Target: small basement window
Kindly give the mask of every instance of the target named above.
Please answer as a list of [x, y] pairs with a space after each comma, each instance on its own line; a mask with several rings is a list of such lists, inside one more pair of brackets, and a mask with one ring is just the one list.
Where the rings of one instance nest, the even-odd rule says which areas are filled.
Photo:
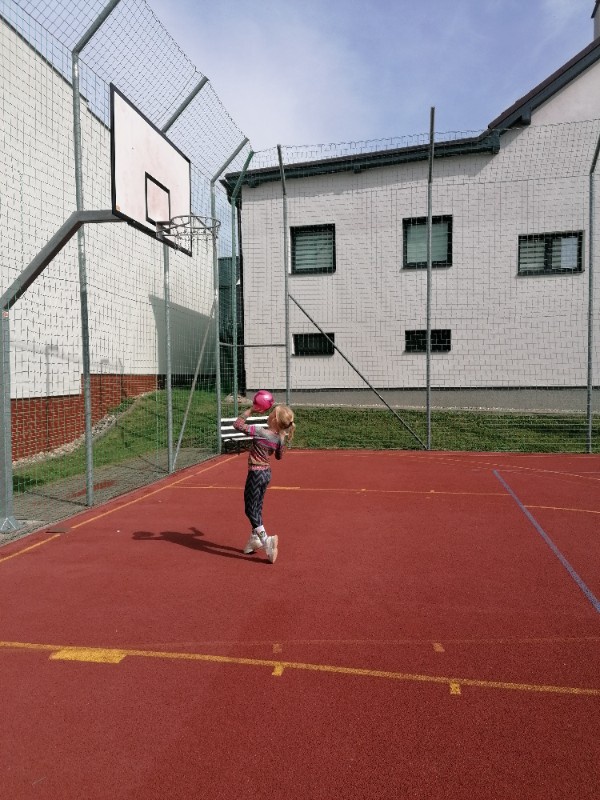
[[335, 336], [333, 332], [325, 335], [321, 333], [311, 333], [307, 334], [293, 334], [293, 347], [295, 356], [329, 356], [333, 355], [335, 349], [333, 345]]
[[[427, 330], [405, 330], [405, 352], [410, 353], [426, 353], [427, 349]], [[431, 332], [431, 352], [451, 352], [451, 329], [433, 329]]]

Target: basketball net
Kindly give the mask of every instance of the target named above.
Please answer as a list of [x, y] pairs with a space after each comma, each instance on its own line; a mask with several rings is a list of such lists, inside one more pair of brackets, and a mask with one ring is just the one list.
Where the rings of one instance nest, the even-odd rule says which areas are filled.
[[177, 216], [166, 222], [157, 223], [157, 229], [158, 237], [169, 241], [183, 249], [191, 249], [192, 241], [211, 241], [217, 238], [220, 225], [220, 221], [214, 218], [198, 215], [183, 215]]

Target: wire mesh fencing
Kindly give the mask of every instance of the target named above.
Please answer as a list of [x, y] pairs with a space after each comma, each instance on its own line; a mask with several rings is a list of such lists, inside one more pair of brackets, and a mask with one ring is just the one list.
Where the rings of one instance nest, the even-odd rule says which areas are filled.
[[296, 406], [307, 435], [298, 424], [298, 444], [356, 447], [428, 447], [436, 449], [591, 452], [599, 446], [599, 284], [593, 269], [598, 238], [598, 190], [594, 179], [600, 131], [598, 120], [435, 137], [434, 141], [408, 139], [382, 142], [379, 148], [345, 144], [320, 148], [280, 148], [257, 154], [244, 180], [242, 209], [243, 367], [248, 391], [267, 387]]
[[[0, 206], [3, 313], [3, 421], [9, 435], [2, 482], [4, 541], [33, 527], [71, 515], [87, 505], [100, 502], [199, 461], [218, 452], [216, 260], [231, 257], [231, 209], [219, 176], [225, 164], [240, 168], [249, 150], [246, 138], [224, 108], [211, 85], [169, 35], [144, 1], [56, 2], [0, 0], [0, 55], [2, 74], [2, 146], [0, 156], [2, 190]], [[164, 244], [125, 223], [87, 224], [65, 235], [65, 227], [76, 211], [103, 211], [111, 208], [113, 185], [111, 170], [111, 84], [115, 85], [191, 162], [191, 214], [216, 223], [208, 236], [194, 236], [191, 257], [169, 247], [167, 283]], [[26, 271], [46, 253], [46, 266], [29, 283]], [[80, 126], [80, 155], [75, 146], [75, 120]], [[85, 379], [89, 380], [89, 410], [86, 404]]]
[[[484, 131], [411, 136], [378, 141], [277, 148], [255, 154], [211, 85], [164, 29], [145, 0], [18, 0], [0, 0], [0, 64], [2, 75], [0, 238], [2, 310], [2, 407], [3, 423], [0, 493], [4, 508], [3, 542], [13, 534], [13, 515], [22, 530], [64, 517], [220, 452], [219, 418], [235, 415], [259, 387], [297, 409], [296, 446], [587, 452], [597, 451], [599, 428], [599, 286], [594, 267], [598, 250], [598, 194], [596, 174], [600, 121], [591, 121]], [[190, 241], [191, 257], [146, 234], [109, 216], [114, 190], [111, 159], [111, 83], [191, 161], [191, 214], [216, 222], [212, 234]], [[105, 214], [76, 230], [64, 231], [75, 212]], [[27, 271], [42, 255], [46, 264], [30, 282]]]

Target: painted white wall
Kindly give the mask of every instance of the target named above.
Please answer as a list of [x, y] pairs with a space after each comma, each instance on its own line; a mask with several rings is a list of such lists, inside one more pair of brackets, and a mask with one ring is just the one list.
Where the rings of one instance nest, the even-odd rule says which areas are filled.
[[549, 100], [536, 109], [532, 114], [531, 124], [536, 125], [559, 124], [565, 122], [600, 119], [600, 63], [595, 63], [583, 73], [570, 82], [566, 87], [558, 92]]

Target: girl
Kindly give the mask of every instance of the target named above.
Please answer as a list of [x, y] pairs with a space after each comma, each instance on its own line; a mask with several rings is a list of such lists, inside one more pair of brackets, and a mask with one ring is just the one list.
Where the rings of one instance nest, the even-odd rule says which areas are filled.
[[282, 458], [286, 441], [291, 442], [295, 431], [294, 414], [288, 406], [282, 405], [275, 406], [268, 416], [267, 427], [247, 424], [246, 420], [252, 414], [263, 413], [253, 405], [242, 413], [234, 423], [234, 428], [253, 438], [248, 459], [248, 472], [244, 491], [245, 513], [252, 526], [252, 532], [243, 552], [248, 555], [264, 547], [269, 562], [274, 563], [278, 553], [278, 535], [268, 536], [263, 525], [262, 510], [266, 490], [271, 478], [271, 473], [269, 460], [273, 453], [278, 461]]

